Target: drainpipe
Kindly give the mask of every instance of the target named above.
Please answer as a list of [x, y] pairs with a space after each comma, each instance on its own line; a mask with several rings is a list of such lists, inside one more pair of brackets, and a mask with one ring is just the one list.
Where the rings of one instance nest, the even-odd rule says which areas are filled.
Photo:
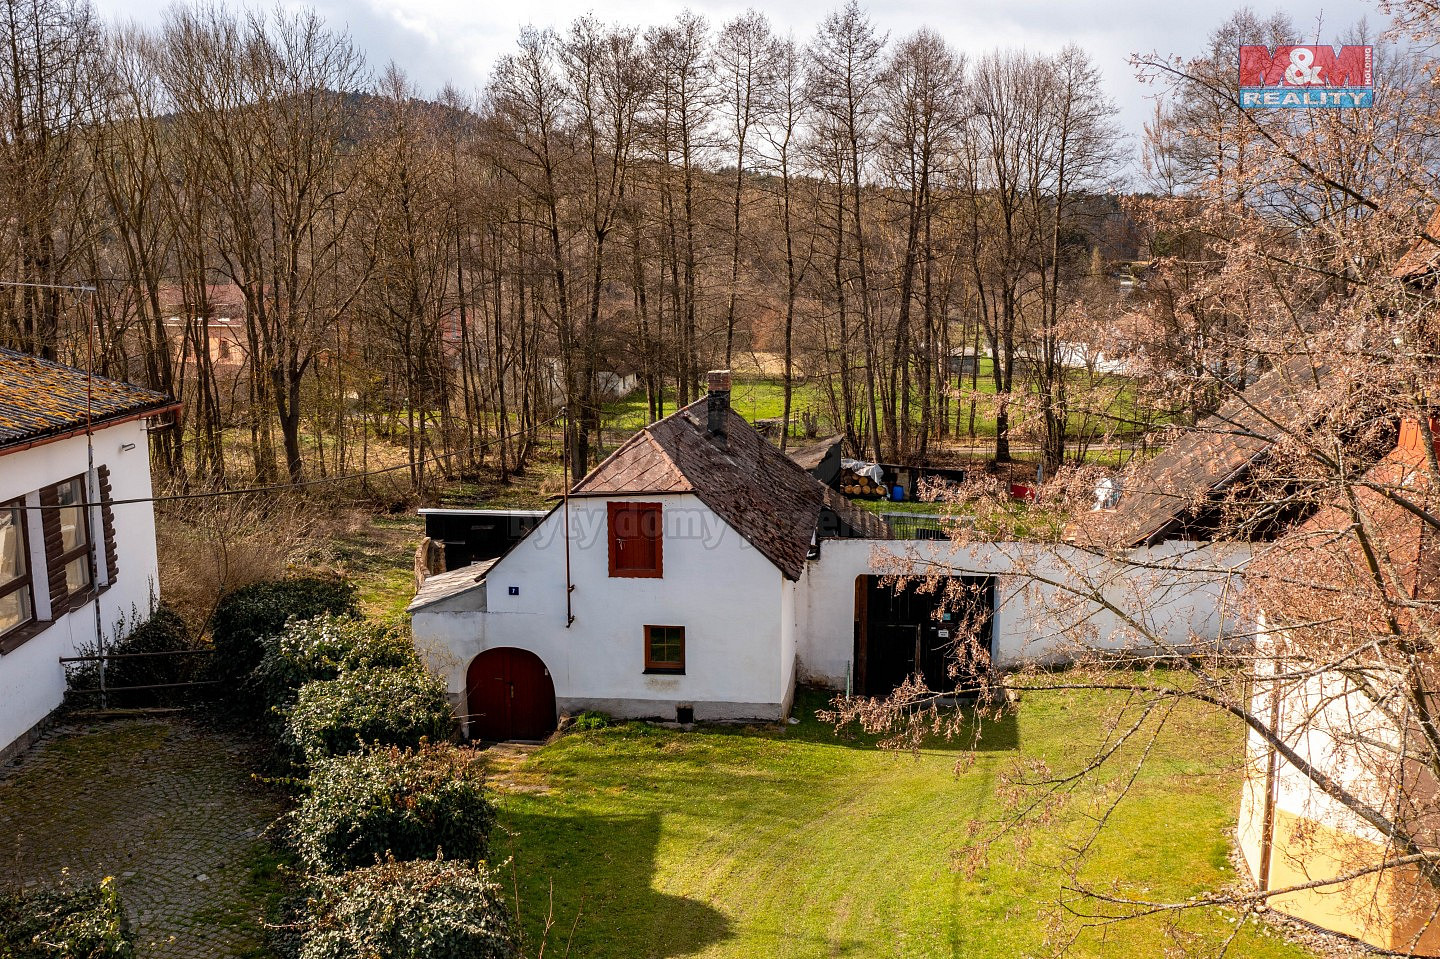
[[564, 455], [562, 457], [562, 515], [565, 561], [566, 607], [566, 628], [569, 629], [575, 620], [572, 604], [573, 585], [571, 567], [569, 498], [570, 482], [568, 465], [569, 461], [569, 450], [568, 445], [571, 427], [568, 406], [565, 406], [565, 427], [564, 431], [566, 439]]

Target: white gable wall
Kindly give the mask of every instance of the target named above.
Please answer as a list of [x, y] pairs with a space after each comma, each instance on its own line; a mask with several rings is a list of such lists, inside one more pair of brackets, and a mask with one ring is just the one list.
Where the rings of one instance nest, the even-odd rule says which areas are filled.
[[[610, 578], [606, 498], [583, 497], [570, 500], [570, 557], [574, 622], [566, 629], [564, 510], [556, 510], [487, 573], [485, 587], [414, 611], [412, 621], [415, 638], [431, 665], [443, 674], [462, 713], [466, 667], [483, 650], [507, 646], [527, 649], [539, 656], [551, 673], [561, 713], [595, 708], [617, 716], [674, 719], [676, 705], [694, 705], [696, 719], [778, 718], [788, 711], [795, 654], [794, 587], [773, 564], [692, 494], [613, 497], [615, 501], [662, 503], [663, 529], [663, 578]], [[684, 626], [686, 631], [685, 675], [644, 674], [644, 625]]]
[[[60, 705], [65, 692], [64, 672], [59, 659], [96, 644], [96, 610], [94, 601], [67, 612], [45, 630], [8, 654], [0, 655], [0, 754], [22, 737]], [[148, 615], [158, 584], [153, 504], [148, 502], [113, 506], [119, 575], [99, 597], [100, 626], [108, 642], [113, 641], [116, 625], [123, 615], [128, 624]], [[0, 456], [0, 502], [6, 502], [60, 481], [86, 473], [88, 461], [86, 438], [79, 436]], [[114, 501], [151, 497], [151, 478], [145, 422], [138, 420], [99, 430], [94, 435], [96, 466], [108, 465]], [[40, 513], [31, 509], [27, 517], [38, 616], [45, 616], [45, 573], [37, 558], [44, 558]], [[103, 529], [97, 511], [92, 511], [91, 535], [96, 551], [96, 569], [104, 569]]]

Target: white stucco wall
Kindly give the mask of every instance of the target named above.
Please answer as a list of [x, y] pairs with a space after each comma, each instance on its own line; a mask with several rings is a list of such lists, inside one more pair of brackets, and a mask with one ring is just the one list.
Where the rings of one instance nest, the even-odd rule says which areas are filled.
[[[593, 708], [621, 716], [674, 719], [677, 704], [694, 704], [696, 719], [779, 718], [788, 706], [795, 646], [793, 617], [784, 611], [794, 603], [794, 589], [774, 565], [692, 495], [619, 497], [615, 500], [662, 503], [664, 528], [663, 578], [611, 578], [608, 571], [607, 499], [572, 498], [569, 509], [573, 625], [565, 626], [565, 557], [561, 511], [555, 511], [488, 572], [484, 592], [476, 590], [416, 611], [411, 617], [416, 642], [433, 668], [443, 674], [461, 708], [467, 666], [482, 650], [510, 646], [534, 651], [550, 670], [561, 712]], [[644, 674], [644, 625], [682, 625], [686, 631], [685, 675]]]
[[[776, 718], [788, 712], [796, 680], [843, 687], [854, 655], [855, 578], [890, 573], [995, 576], [997, 586], [992, 645], [997, 665], [1063, 660], [1083, 650], [1151, 647], [1150, 635], [1177, 651], [1216, 642], [1231, 629], [1240, 569], [1250, 556], [1246, 547], [1175, 543], [1130, 552], [1122, 561], [1072, 547], [1010, 543], [957, 546], [941, 541], [826, 540], [798, 583], [787, 581], [764, 557], [693, 496], [629, 497], [663, 502], [666, 530], [663, 579], [609, 578], [605, 500], [573, 500], [570, 519], [574, 625], [565, 629], [564, 551], [558, 510], [490, 571], [485, 587], [417, 611], [412, 618], [417, 641], [461, 704], [468, 663], [484, 649], [512, 646], [535, 651], [551, 670], [561, 711], [595, 708], [617, 715], [670, 718], [677, 704], [694, 704], [697, 718]], [[683, 677], [643, 674], [643, 625], [685, 625], [688, 669]], [[1078, 593], [1091, 591], [1139, 620], [1139, 627]]]
[[1115, 650], [1143, 645], [1140, 632], [1098, 603], [1079, 599], [1078, 591], [1097, 591], [1105, 600], [1139, 618], [1146, 632], [1177, 648], [1219, 639], [1240, 582], [1237, 571], [1250, 556], [1247, 547], [1175, 542], [1128, 553], [1126, 561], [1111, 560], [1070, 546], [990, 543], [958, 547], [946, 541], [825, 540], [819, 560], [810, 563], [799, 585], [799, 655], [802, 679], [840, 688], [854, 657], [855, 581], [858, 576], [894, 573], [921, 575], [933, 570], [952, 576], [995, 575], [997, 608], [992, 626], [995, 664], [1007, 667], [1028, 661], [1061, 661], [1085, 648]]
[[[64, 671], [58, 660], [96, 642], [96, 607], [93, 601], [62, 615], [53, 625], [8, 654], [0, 655], [0, 750], [4, 750], [60, 705], [64, 691]], [[115, 628], [122, 615], [128, 623], [149, 613], [152, 595], [159, 595], [153, 505], [147, 503], [115, 505], [114, 514], [118, 569], [114, 584], [99, 596], [99, 622], [108, 642], [115, 638]], [[30, 494], [42, 487], [87, 472], [87, 440], [82, 436], [0, 456], [0, 503]], [[151, 478], [145, 422], [132, 421], [95, 432], [95, 464], [109, 466], [113, 498], [117, 501], [151, 496]], [[26, 514], [36, 588], [43, 601], [45, 573], [34, 560], [43, 556], [40, 514], [33, 509]], [[103, 566], [103, 536], [97, 509], [92, 515], [91, 530], [97, 553], [97, 566]], [[37, 603], [39, 616], [49, 611], [45, 603]]]
[[[1255, 682], [1251, 708], [1264, 722], [1272, 722], [1285, 744], [1307, 763], [1340, 784], [1365, 804], [1389, 813], [1399, 772], [1393, 757], [1402, 748], [1401, 735], [1394, 722], [1339, 670], [1316, 670], [1314, 663], [1287, 647], [1285, 632], [1267, 630], [1263, 618], [1255, 650]], [[1381, 847], [1387, 838], [1280, 755], [1272, 758], [1269, 742], [1252, 728], [1247, 734], [1247, 789], [1242, 801], [1241, 824], [1242, 839], [1257, 833], [1264, 816], [1264, 788], [1266, 765], [1274, 762], [1274, 809]], [[1387, 691], [1393, 704], [1404, 704], [1406, 689], [1396, 687], [1397, 675], [1375, 671], [1368, 678], [1374, 689]], [[1289, 837], [1279, 837], [1283, 846]]]

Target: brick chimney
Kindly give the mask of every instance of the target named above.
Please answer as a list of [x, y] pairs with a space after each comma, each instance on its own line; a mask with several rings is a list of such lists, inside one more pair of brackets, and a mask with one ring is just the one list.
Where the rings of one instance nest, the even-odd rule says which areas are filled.
[[[1402, 420], [1396, 448], [1423, 455], [1424, 451], [1424, 443], [1423, 434], [1418, 422], [1408, 417]], [[1437, 453], [1440, 453], [1440, 420], [1432, 416], [1429, 420], [1429, 426], [1436, 445]]]
[[712, 370], [707, 375], [708, 385], [707, 408], [707, 434], [723, 441], [726, 433], [726, 419], [730, 408], [731, 370]]

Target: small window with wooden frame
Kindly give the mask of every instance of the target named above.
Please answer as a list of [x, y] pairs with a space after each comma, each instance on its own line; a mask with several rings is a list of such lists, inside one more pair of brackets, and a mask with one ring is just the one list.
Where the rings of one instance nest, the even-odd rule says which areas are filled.
[[610, 577], [635, 578], [663, 578], [663, 517], [661, 503], [648, 503], [608, 502], [609, 572]]
[[645, 673], [658, 673], [681, 674], [685, 673], [685, 631], [684, 626], [645, 625]]
[[34, 600], [30, 567], [25, 504], [20, 498], [0, 505], [0, 651], [4, 651], [4, 640], [34, 622]]
[[93, 548], [83, 477], [76, 477], [40, 490], [42, 521], [52, 616], [67, 610], [78, 600], [88, 596], [95, 579]]

